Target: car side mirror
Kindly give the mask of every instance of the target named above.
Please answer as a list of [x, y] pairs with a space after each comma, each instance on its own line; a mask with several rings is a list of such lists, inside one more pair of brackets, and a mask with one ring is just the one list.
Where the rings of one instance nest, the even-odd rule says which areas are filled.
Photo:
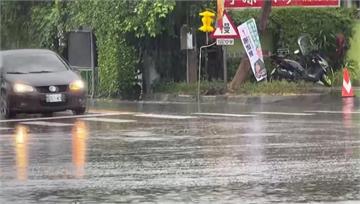
[[79, 74], [80, 74], [80, 70], [77, 68], [79, 67], [73, 66], [70, 65], [71, 70]]
[[301, 52], [299, 50], [295, 50], [294, 53], [296, 55], [297, 55]]

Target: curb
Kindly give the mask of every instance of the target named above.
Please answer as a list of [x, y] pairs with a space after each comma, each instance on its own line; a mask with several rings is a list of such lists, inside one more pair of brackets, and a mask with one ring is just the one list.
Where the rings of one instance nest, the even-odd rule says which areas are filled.
[[[274, 103], [286, 100], [299, 100], [313, 99], [317, 97], [319, 98], [325, 95], [328, 95], [331, 91], [330, 89], [325, 92], [319, 93], [298, 94], [296, 95], [277, 96], [267, 95], [257, 96], [235, 95], [225, 95], [203, 96], [205, 95], [200, 96], [200, 103], [225, 103], [248, 104]], [[157, 93], [155, 94], [147, 95], [143, 97], [143, 101], [150, 102], [154, 101], [159, 102], [187, 103], [194, 103], [198, 101], [196, 95], [189, 95], [167, 94], [163, 94]]]
[[[313, 101], [320, 100], [321, 97], [329, 95], [336, 93], [341, 93], [341, 87], [323, 88], [325, 87], [315, 87], [305, 94], [283, 95], [262, 95], [258, 96], [242, 95], [210, 95], [208, 96], [204, 95], [200, 96], [200, 103], [214, 104], [217, 103], [244, 104], [262, 104], [277, 103], [282, 101], [297, 100], [306, 100]], [[150, 94], [144, 95], [142, 100], [135, 102], [144, 103], [197, 103], [197, 95], [174, 94], [158, 93], [154, 94]], [[90, 100], [93, 102], [99, 101], [118, 102], [134, 102], [134, 101], [123, 100], [118, 98], [96, 98]], [[354, 87], [354, 92], [360, 92], [360, 87]]]

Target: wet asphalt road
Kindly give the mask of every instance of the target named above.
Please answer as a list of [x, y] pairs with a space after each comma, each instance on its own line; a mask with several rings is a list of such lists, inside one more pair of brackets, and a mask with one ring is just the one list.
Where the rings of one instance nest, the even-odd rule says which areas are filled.
[[72, 117], [71, 113], [60, 113], [50, 118], [24, 115], [10, 121], [0, 121], [0, 203], [259, 203], [332, 202], [360, 203], [360, 100], [355, 98], [341, 99], [337, 95], [285, 101], [269, 104], [240, 105], [234, 104], [203, 104], [199, 107], [195, 104], [125, 103], [96, 103], [91, 106], [91, 113], [81, 118]]

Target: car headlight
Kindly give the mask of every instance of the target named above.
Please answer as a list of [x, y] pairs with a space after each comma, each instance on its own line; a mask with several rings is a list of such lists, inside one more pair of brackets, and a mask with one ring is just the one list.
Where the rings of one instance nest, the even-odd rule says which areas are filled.
[[33, 92], [34, 90], [35, 89], [31, 86], [19, 83], [15, 83], [13, 86], [13, 89], [15, 93], [22, 93]]
[[75, 81], [71, 83], [70, 83], [69, 87], [71, 91], [76, 91], [83, 90], [85, 87], [85, 85], [83, 81], [82, 80], [79, 80]]

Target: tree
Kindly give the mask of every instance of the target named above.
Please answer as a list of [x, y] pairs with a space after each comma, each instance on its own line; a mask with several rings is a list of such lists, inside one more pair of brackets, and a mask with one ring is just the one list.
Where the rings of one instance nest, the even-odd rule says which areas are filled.
[[63, 52], [63, 48], [60, 44], [60, 40], [63, 40], [65, 31], [66, 18], [65, 18], [67, 14], [66, 3], [59, 0], [49, 1], [38, 2], [34, 3], [32, 7], [31, 18], [31, 26], [32, 28], [30, 32], [33, 37], [33, 41], [36, 43], [37, 47], [50, 49], [55, 51], [61, 54]]
[[[228, 89], [229, 87], [230, 91], [234, 90], [239, 88], [241, 84], [245, 81], [249, 73], [250, 69], [251, 66], [248, 58], [245, 54], [242, 58], [242, 59], [233, 79], [232, 80], [229, 84]], [[261, 12], [259, 20], [260, 22], [258, 26], [260, 35], [263, 36], [266, 31], [272, 6], [271, 2], [270, 0], [268, 1], [263, 1], [262, 11]]]
[[167, 27], [163, 25], [167, 23], [167, 16], [171, 13], [175, 6], [175, 0], [157, 0], [129, 1], [121, 0], [110, 0], [106, 1], [96, 0], [89, 0], [84, 5], [84, 1], [73, 1], [68, 3], [69, 15], [70, 19], [67, 30], [75, 29], [81, 26], [86, 26], [92, 28], [97, 38], [99, 73], [99, 91], [101, 95], [108, 96], [127, 95], [132, 92], [134, 82], [136, 73], [136, 67], [140, 64], [139, 50], [141, 50], [138, 42], [143, 42], [143, 39], [152, 39], [164, 32]]
[[31, 18], [31, 8], [34, 2], [28, 1], [23, 2], [17, 1], [0, 1], [0, 21], [1, 25], [0, 26], [1, 30], [0, 35], [0, 49], [10, 49], [14, 48], [27, 47], [31, 46], [31, 35], [28, 34], [31, 28], [29, 19]]

